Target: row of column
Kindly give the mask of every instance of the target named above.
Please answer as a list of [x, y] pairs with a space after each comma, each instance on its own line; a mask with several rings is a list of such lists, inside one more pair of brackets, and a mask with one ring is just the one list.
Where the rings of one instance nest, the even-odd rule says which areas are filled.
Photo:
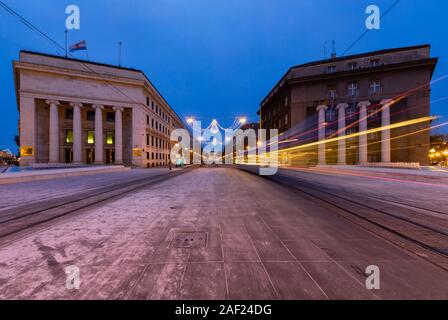
[[[390, 128], [390, 106], [392, 103], [392, 99], [382, 100], [381, 103], [382, 107], [381, 112], [381, 123], [382, 127], [381, 136], [381, 163], [391, 163]], [[367, 135], [368, 125], [367, 121], [368, 117], [367, 108], [372, 104], [368, 101], [365, 101], [358, 103], [359, 111], [359, 163], [362, 164], [368, 163], [368, 139]], [[345, 111], [349, 105], [345, 103], [341, 103], [336, 106], [336, 110], [338, 111], [338, 137], [340, 138], [338, 141], [338, 164], [342, 165], [346, 165], [346, 139], [343, 137], [346, 136], [346, 118]], [[329, 108], [325, 105], [321, 105], [317, 107], [318, 117], [318, 139], [320, 143], [318, 145], [318, 161], [319, 165], [326, 165], [326, 149], [325, 145], [326, 133], [326, 110]]]
[[[53, 100], [47, 100], [46, 103], [50, 106], [49, 133], [49, 163], [60, 163], [60, 149], [59, 135], [60, 131], [58, 106], [60, 105], [59, 101]], [[74, 164], [82, 164], [82, 126], [81, 109], [83, 108], [83, 104], [78, 102], [69, 103], [73, 110], [73, 160]], [[95, 164], [104, 164], [104, 160], [103, 151], [104, 147], [103, 134], [103, 115], [104, 105], [93, 105], [95, 112]], [[122, 119], [123, 107], [116, 106], [112, 109], [115, 111], [115, 164], [123, 164], [123, 132]]]

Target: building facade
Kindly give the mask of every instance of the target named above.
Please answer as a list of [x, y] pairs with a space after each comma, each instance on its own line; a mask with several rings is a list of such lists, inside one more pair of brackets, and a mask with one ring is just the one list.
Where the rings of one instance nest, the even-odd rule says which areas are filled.
[[171, 147], [170, 134], [174, 129], [186, 127], [182, 121], [142, 71], [114, 66], [26, 51], [21, 51], [19, 61], [13, 61], [17, 101], [20, 115], [19, 126], [19, 139], [21, 154], [21, 165], [48, 164], [120, 164], [144, 167], [162, 166], [168, 164]]
[[[382, 163], [386, 165], [395, 162], [429, 164], [428, 155], [430, 143], [429, 121], [412, 125], [372, 132], [374, 128], [388, 128], [395, 123], [430, 116], [430, 84], [438, 59], [430, 57], [430, 45], [418, 46], [385, 50], [330, 59], [308, 63], [290, 68], [287, 72], [260, 104], [259, 114], [261, 127], [267, 129], [276, 129], [296, 145], [314, 145], [299, 152], [283, 156], [292, 164], [309, 165]], [[338, 140], [328, 143], [315, 143], [315, 141]], [[361, 134], [369, 130], [369, 134]], [[349, 134], [353, 137], [346, 139]]]

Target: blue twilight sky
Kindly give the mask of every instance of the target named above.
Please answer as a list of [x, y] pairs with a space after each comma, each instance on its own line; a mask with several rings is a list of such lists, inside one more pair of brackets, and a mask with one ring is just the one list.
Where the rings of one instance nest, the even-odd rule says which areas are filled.
[[[65, 9], [70, 4], [79, 5], [81, 12], [81, 31], [70, 31], [70, 42], [87, 40], [90, 60], [105, 63], [118, 64], [118, 42], [123, 41], [123, 65], [143, 70], [180, 116], [194, 115], [208, 125], [214, 117], [224, 126], [231, 124], [236, 116], [246, 114], [252, 122], [257, 120], [256, 113], [260, 101], [290, 66], [323, 58], [324, 43], [328, 41], [327, 52], [331, 49], [330, 40], [336, 41], [336, 51], [340, 54], [365, 30], [366, 8], [369, 4], [376, 4], [384, 11], [396, 0], [145, 0], [70, 0], [2, 0], [62, 45], [64, 41]], [[448, 1], [434, 0], [402, 0], [382, 21], [381, 30], [369, 32], [349, 53], [355, 53], [428, 43], [432, 45], [432, 55], [440, 58], [434, 79], [448, 74], [448, 46], [447, 35]], [[0, 8], [0, 99], [1, 103], [0, 130], [0, 149], [9, 148], [16, 150], [13, 139], [17, 131], [18, 116], [14, 88], [11, 61], [18, 58], [18, 50], [25, 49], [54, 54], [59, 54], [53, 46]], [[432, 92], [432, 113], [448, 119], [448, 79], [434, 84]], [[85, 52], [77, 52], [76, 57], [85, 59]], [[439, 132], [448, 132], [446, 127]]]

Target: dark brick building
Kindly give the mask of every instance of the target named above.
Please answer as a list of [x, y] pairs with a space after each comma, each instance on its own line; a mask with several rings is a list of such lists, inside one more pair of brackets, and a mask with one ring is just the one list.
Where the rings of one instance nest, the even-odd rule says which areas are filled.
[[[290, 68], [261, 103], [259, 113], [262, 128], [274, 128], [285, 134], [281, 138], [295, 141], [288, 146], [306, 145], [312, 146], [297, 150], [286, 156], [289, 163], [304, 164], [361, 164], [382, 162], [386, 164], [397, 162], [429, 164], [428, 155], [430, 143], [430, 134], [428, 130], [422, 131], [429, 128], [429, 121], [394, 129], [356, 135], [367, 130], [380, 127], [387, 128], [389, 124], [393, 124], [430, 115], [430, 83], [438, 58], [431, 58], [429, 44], [411, 47], [390, 49], [312, 62]], [[318, 144], [314, 142], [339, 137], [337, 141]], [[351, 133], [356, 136], [349, 139], [340, 138]], [[286, 142], [281, 148], [288, 147]]]

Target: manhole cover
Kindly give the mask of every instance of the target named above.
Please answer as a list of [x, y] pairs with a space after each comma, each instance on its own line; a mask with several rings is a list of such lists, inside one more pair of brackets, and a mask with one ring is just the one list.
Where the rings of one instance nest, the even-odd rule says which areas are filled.
[[172, 244], [172, 247], [177, 248], [192, 248], [205, 247], [207, 242], [207, 233], [203, 232], [185, 232], [181, 233], [176, 233]]

